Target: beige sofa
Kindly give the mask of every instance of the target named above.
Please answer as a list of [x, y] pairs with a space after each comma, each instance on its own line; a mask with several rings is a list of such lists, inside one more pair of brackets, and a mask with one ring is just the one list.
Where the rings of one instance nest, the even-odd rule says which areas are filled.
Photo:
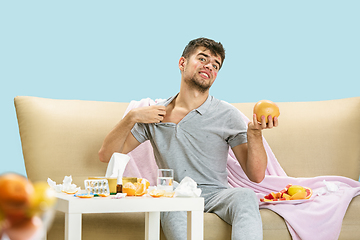
[[[15, 98], [15, 104], [19, 127], [26, 170], [29, 178], [34, 181], [45, 180], [49, 177], [57, 182], [61, 182], [65, 175], [72, 175], [74, 183], [84, 188], [83, 181], [90, 176], [103, 176], [106, 170], [107, 164], [101, 163], [98, 158], [98, 151], [105, 136], [122, 117], [128, 103], [70, 100], [59, 100], [20, 96]], [[298, 177], [310, 177], [322, 175], [339, 175], [358, 180], [360, 169], [360, 97], [344, 99], [314, 102], [290, 102], [278, 103], [281, 111], [280, 119], [280, 126], [276, 129], [265, 131], [264, 135], [278, 159], [281, 165], [289, 176]], [[89, 240], [94, 239], [144, 239], [144, 213], [136, 214], [91, 214], [83, 215], [83, 239]], [[284, 221], [280, 216], [270, 210], [262, 209], [261, 214], [263, 222], [264, 239], [291, 239]], [[359, 239], [360, 233], [360, 196], [353, 199], [344, 218], [341, 232], [340, 239]], [[226, 223], [213, 214], [205, 213], [205, 226], [204, 233], [205, 239], [210, 240], [230, 239], [231, 226]], [[58, 213], [48, 234], [49, 240], [64, 239], [64, 214]], [[249, 117], [252, 113], [253, 103], [238, 103], [233, 104]]]

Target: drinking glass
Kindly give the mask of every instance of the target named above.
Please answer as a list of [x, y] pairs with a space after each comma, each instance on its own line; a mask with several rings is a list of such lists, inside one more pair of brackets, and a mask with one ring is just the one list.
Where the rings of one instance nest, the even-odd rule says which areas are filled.
[[168, 192], [172, 192], [173, 190], [173, 178], [174, 174], [173, 169], [158, 169], [157, 188], [157, 189], [162, 190], [164, 190]]

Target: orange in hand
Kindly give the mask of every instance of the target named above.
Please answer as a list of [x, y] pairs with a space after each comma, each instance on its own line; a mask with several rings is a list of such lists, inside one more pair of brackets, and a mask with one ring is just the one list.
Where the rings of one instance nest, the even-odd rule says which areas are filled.
[[261, 116], [265, 116], [266, 123], [268, 123], [268, 116], [271, 115], [274, 119], [274, 117], [278, 117], [280, 114], [279, 108], [274, 102], [267, 100], [262, 100], [258, 102], [255, 105], [253, 111], [255, 115], [256, 113], [257, 119], [260, 123], [261, 121]]

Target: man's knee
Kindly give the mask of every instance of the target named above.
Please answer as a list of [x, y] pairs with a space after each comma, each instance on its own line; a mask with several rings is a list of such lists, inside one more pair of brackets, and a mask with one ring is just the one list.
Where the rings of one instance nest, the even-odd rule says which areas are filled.
[[234, 193], [234, 194], [237, 199], [241, 199], [249, 201], [253, 201], [257, 203], [258, 201], [257, 197], [254, 191], [250, 189], [246, 188], [234, 188], [236, 189]]

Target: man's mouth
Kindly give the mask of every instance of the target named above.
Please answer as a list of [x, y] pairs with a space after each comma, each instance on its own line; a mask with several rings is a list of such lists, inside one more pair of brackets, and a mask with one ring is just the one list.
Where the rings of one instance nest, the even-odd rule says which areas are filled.
[[199, 72], [200, 74], [201, 75], [205, 77], [206, 78], [210, 78], [210, 75], [208, 73], [204, 72]]

